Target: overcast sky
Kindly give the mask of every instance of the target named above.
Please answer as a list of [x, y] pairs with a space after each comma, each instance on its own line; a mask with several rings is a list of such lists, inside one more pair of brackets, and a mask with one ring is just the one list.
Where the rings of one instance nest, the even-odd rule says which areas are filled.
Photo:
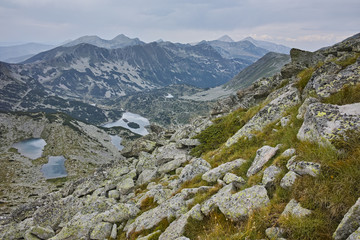
[[249, 36], [259, 40], [265, 40], [307, 50], [313, 50], [333, 44], [345, 38], [360, 32], [360, 0], [0, 0], [0, 44], [26, 42], [59, 43], [86, 35], [96, 35], [105, 39], [111, 39], [122, 33], [132, 38], [137, 37], [146, 42], [150, 42], [160, 39], [184, 43], [216, 39], [226, 34], [237, 41]]

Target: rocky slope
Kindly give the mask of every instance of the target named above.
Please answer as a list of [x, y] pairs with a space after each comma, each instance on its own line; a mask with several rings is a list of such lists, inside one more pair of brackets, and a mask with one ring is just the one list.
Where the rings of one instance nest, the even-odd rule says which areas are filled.
[[98, 169], [92, 176], [76, 181], [69, 181], [59, 190], [43, 196], [22, 206], [1, 220], [0, 237], [4, 239], [176, 239], [358, 239], [360, 230], [359, 217], [359, 207], [360, 151], [359, 126], [360, 120], [360, 71], [360, 37], [354, 37], [331, 47], [313, 53], [291, 49], [291, 62], [282, 68], [281, 74], [257, 81], [252, 87], [218, 103], [220, 110], [213, 112], [213, 119], [205, 118], [197, 119], [190, 124], [174, 129], [165, 130], [155, 126], [151, 127], [152, 133], [142, 138], [127, 143], [121, 154], [127, 159], [114, 162], [111, 166]]

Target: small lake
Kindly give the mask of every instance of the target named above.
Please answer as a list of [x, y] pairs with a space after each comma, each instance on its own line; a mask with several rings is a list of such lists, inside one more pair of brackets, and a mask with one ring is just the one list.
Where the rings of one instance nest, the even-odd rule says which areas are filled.
[[121, 150], [125, 147], [121, 145], [122, 138], [116, 135], [110, 135], [111, 140], [112, 144], [116, 147], [121, 151]]
[[37, 138], [33, 138], [31, 139], [23, 140], [23, 141], [13, 144], [12, 147], [17, 149], [20, 154], [33, 160], [41, 157], [43, 152], [44, 146], [45, 148], [46, 143], [44, 139]]
[[144, 127], [149, 125], [151, 125], [150, 124], [149, 120], [137, 114], [132, 113], [128, 112], [125, 112], [122, 117], [122, 118], [115, 122], [109, 123], [102, 126], [106, 128], [117, 127], [122, 127], [128, 129], [133, 132], [144, 136], [148, 134], [148, 130]]
[[49, 156], [48, 161], [48, 163], [43, 165], [41, 169], [41, 171], [46, 179], [51, 179], [67, 177], [67, 173], [64, 164], [66, 159], [62, 156]]

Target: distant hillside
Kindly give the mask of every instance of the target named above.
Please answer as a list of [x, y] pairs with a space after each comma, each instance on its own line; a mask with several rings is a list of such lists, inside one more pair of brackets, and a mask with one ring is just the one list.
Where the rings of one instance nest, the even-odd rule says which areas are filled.
[[55, 46], [36, 43], [25, 43], [27, 44], [16, 45], [12, 46], [0, 47], [0, 61], [2, 61], [10, 63], [17, 63], [23, 61], [32, 56], [43, 51], [47, 51]]
[[283, 45], [277, 44], [270, 42], [266, 41], [256, 40], [250, 37], [248, 37], [243, 40], [244, 41], [248, 41], [254, 44], [255, 46], [260, 47], [272, 52], [276, 52], [280, 53], [289, 54], [291, 48], [288, 47]]
[[253, 83], [257, 80], [264, 77], [269, 77], [279, 72], [284, 65], [290, 62], [290, 55], [282, 54], [278, 53], [270, 52], [253, 64], [244, 69], [231, 80], [223, 86], [228, 89], [232, 89], [236, 90], [250, 86]]

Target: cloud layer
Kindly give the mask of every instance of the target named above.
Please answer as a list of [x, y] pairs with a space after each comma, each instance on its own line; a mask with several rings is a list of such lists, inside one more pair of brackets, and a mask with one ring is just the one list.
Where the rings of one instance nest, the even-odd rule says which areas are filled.
[[0, 42], [26, 42], [30, 41], [43, 42], [60, 42], [86, 35], [97, 35], [106, 39], [110, 39], [121, 33], [133, 37], [138, 37], [144, 41], [153, 41], [160, 38], [176, 42], [192, 42], [215, 39], [225, 34], [229, 35], [235, 40], [240, 40], [248, 35], [261, 40], [268, 40], [294, 47], [313, 50], [332, 44], [360, 31], [359, 27], [360, 19], [360, 1], [356, 0], [310, 0], [293, 1], [283, 0], [153, 0], [134, 0], [130, 1], [118, 0], [1, 0], [0, 5], [0, 26], [2, 30]]

